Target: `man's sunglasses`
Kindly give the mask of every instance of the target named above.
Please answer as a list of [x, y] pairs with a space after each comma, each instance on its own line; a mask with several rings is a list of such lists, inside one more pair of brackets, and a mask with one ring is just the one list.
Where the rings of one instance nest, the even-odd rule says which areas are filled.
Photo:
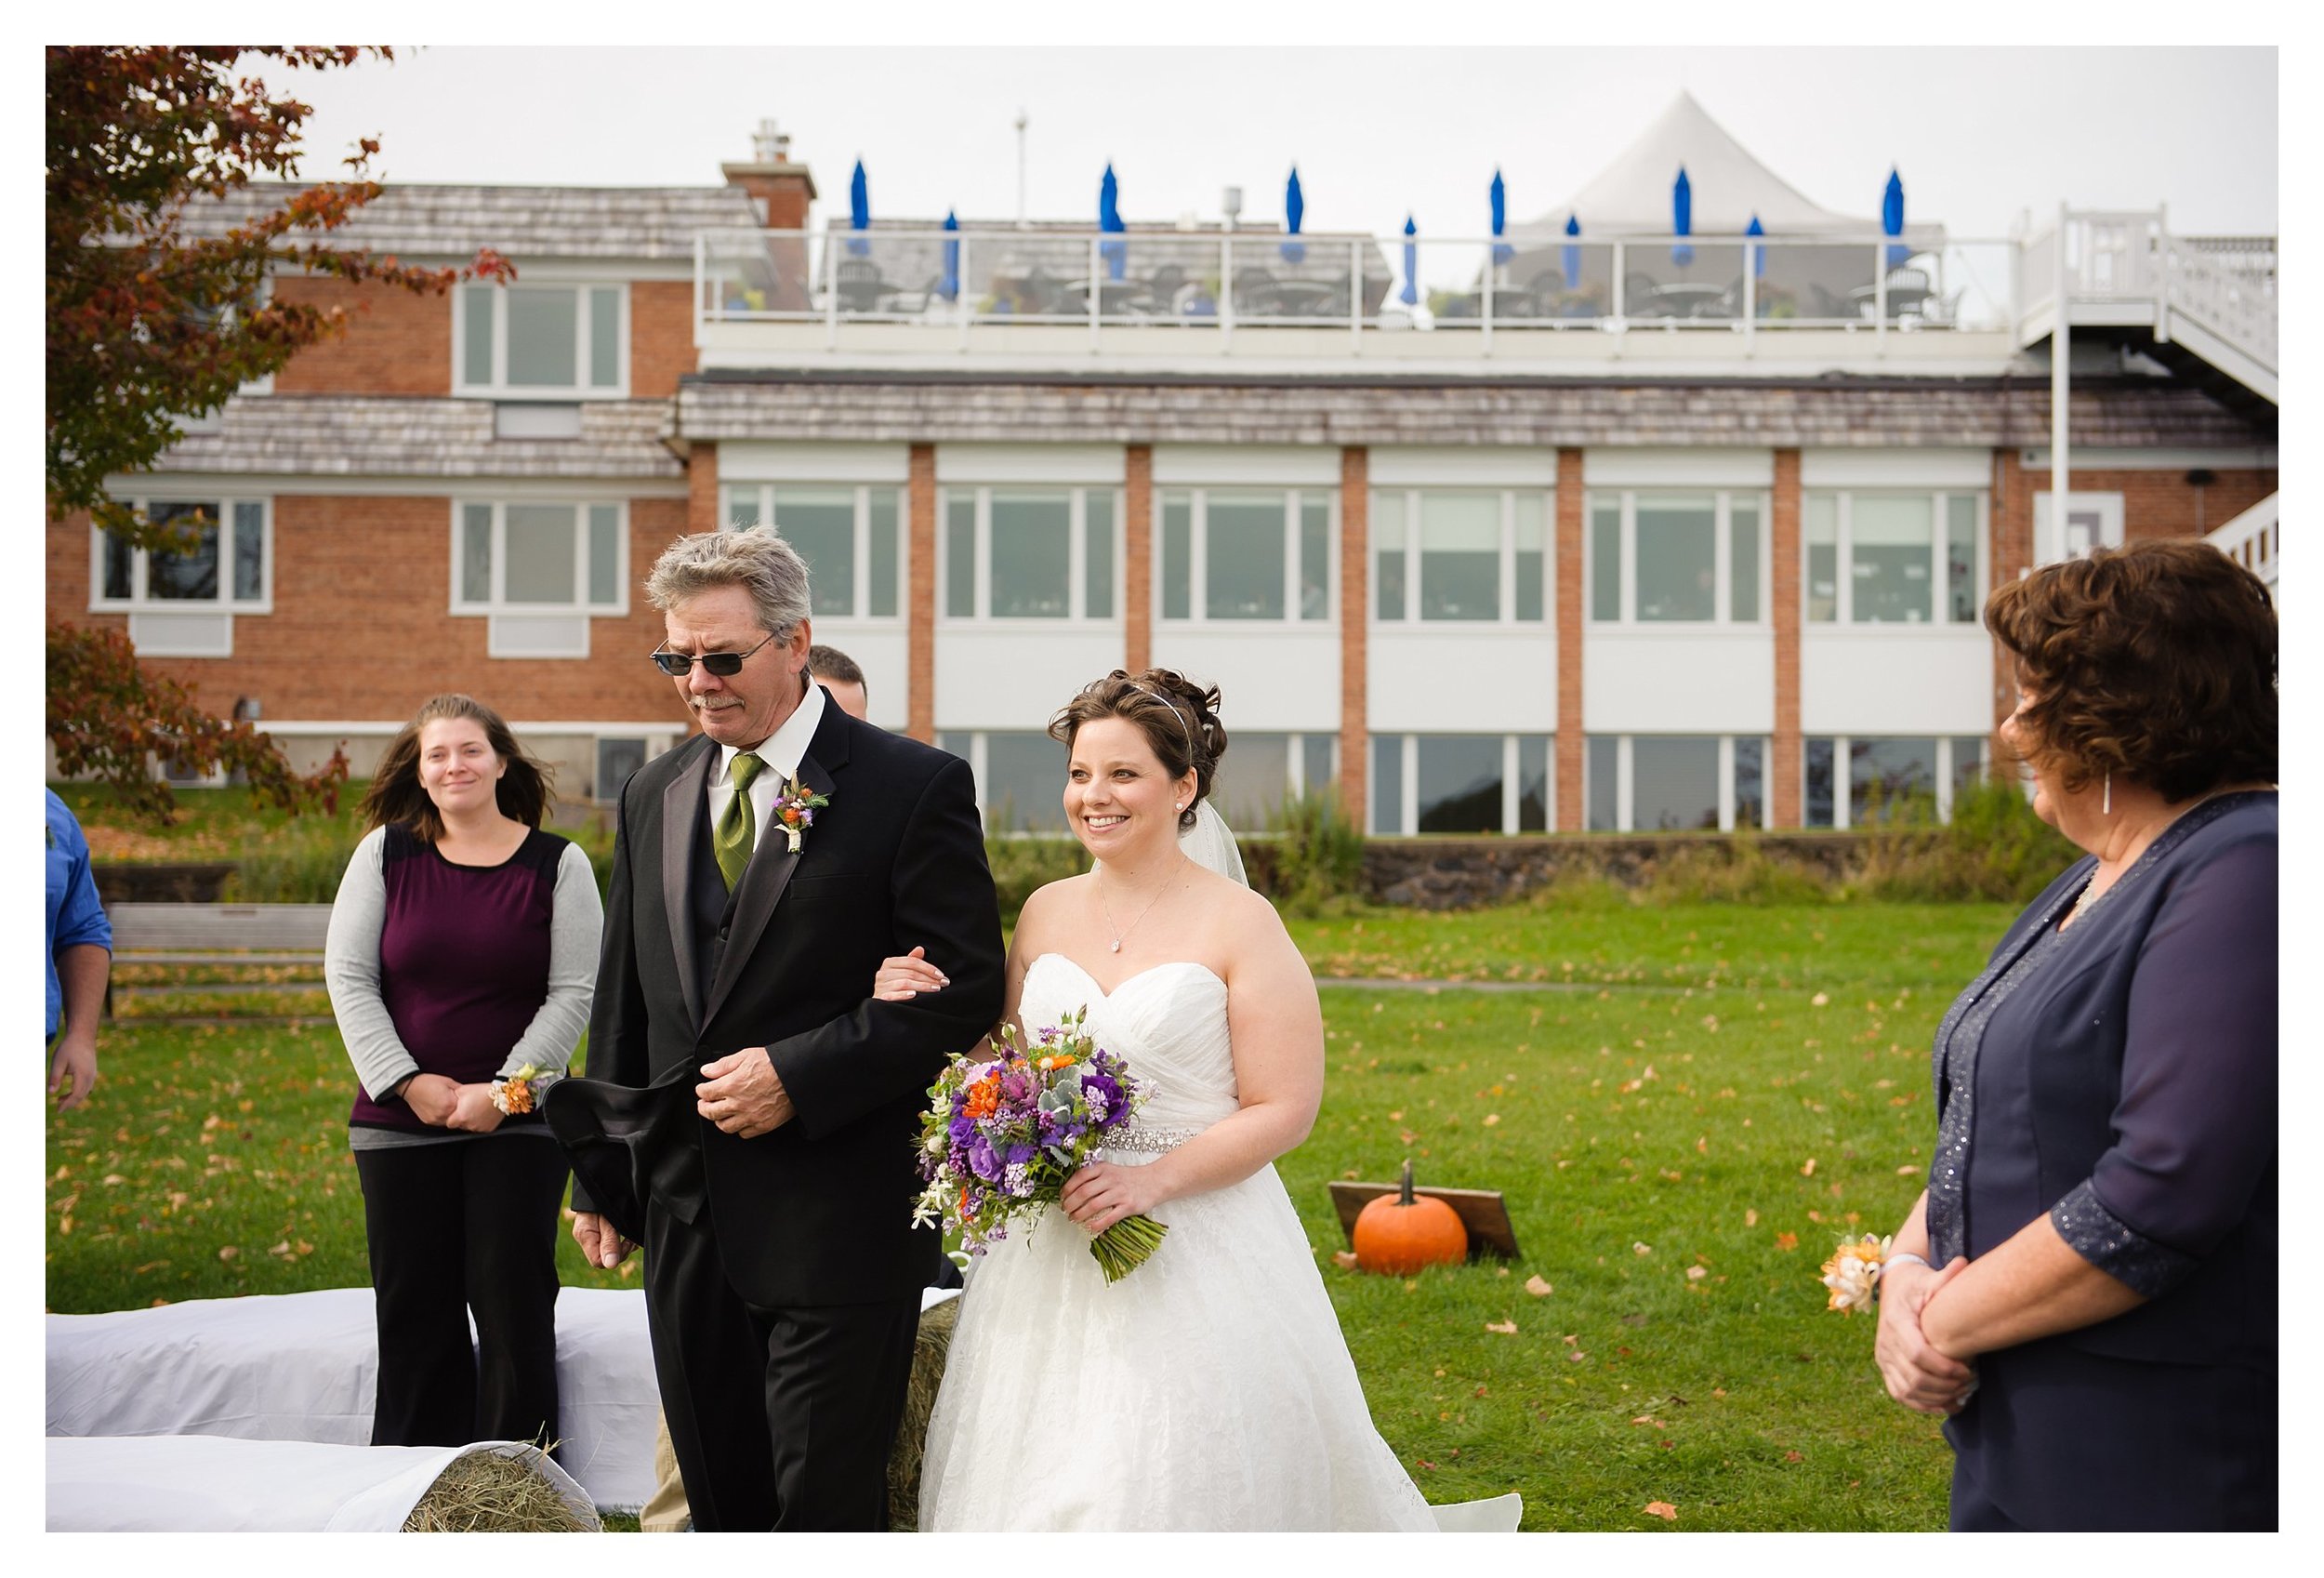
[[746, 658], [776, 638], [772, 632], [746, 653], [721, 652], [695, 655], [657, 649], [649, 656], [664, 673], [673, 677], [684, 677], [698, 661], [706, 671], [714, 676], [724, 678], [737, 675]]

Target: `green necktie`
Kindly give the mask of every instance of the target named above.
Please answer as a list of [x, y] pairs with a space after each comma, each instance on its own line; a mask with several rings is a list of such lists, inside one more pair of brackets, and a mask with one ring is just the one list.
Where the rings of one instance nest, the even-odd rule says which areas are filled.
[[754, 852], [756, 818], [749, 793], [751, 784], [765, 763], [757, 754], [746, 750], [733, 757], [730, 770], [734, 794], [714, 829], [713, 853], [730, 893], [737, 884]]

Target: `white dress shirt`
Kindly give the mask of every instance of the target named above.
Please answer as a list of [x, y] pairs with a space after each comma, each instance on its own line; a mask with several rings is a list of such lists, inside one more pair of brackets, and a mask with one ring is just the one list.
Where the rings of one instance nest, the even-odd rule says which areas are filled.
[[719, 762], [709, 777], [707, 790], [711, 827], [715, 829], [735, 793], [731, 768], [734, 758], [745, 750], [755, 751], [765, 764], [748, 789], [754, 818], [754, 851], [772, 822], [772, 806], [796, 773], [823, 717], [825, 704], [823, 687], [811, 682], [800, 703], [770, 738], [754, 747], [721, 745]]

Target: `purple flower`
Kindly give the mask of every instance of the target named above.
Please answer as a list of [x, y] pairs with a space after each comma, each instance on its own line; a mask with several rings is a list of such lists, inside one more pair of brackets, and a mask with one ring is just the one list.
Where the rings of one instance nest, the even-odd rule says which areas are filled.
[[974, 1121], [963, 1116], [956, 1115], [947, 1125], [947, 1134], [955, 1147], [965, 1146], [976, 1133]]
[[971, 1171], [979, 1178], [988, 1182], [996, 1181], [1001, 1176], [1002, 1163], [995, 1154], [990, 1143], [983, 1134], [977, 1134], [968, 1142], [967, 1158]]
[[1028, 1162], [1037, 1153], [1034, 1146], [1026, 1144], [1012, 1144], [1008, 1147], [1005, 1159], [1008, 1163], [1013, 1165]]
[[1125, 1105], [1121, 1087], [1111, 1075], [1101, 1072], [1085, 1075], [1080, 1081], [1082, 1090], [1089, 1102], [1092, 1117], [1102, 1127], [1122, 1111]]

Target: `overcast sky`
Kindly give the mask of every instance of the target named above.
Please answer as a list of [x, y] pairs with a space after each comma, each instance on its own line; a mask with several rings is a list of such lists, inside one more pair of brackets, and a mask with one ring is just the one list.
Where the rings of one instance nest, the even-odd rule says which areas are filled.
[[1901, 169], [1911, 219], [1943, 223], [1955, 237], [2001, 237], [2021, 209], [2167, 206], [2181, 233], [2275, 233], [2278, 216], [2278, 60], [2274, 48], [1696, 47], [1001, 48], [442, 46], [398, 51], [396, 61], [297, 79], [312, 106], [305, 176], [324, 176], [357, 135], [383, 137], [379, 172], [391, 180], [715, 185], [721, 161], [746, 158], [759, 119], [775, 116], [820, 185], [823, 210], [843, 214], [852, 163], [865, 161], [876, 216], [1012, 219], [1017, 208], [1016, 112], [1028, 113], [1027, 204], [1033, 218], [1089, 219], [1103, 165], [1115, 163], [1126, 219], [1216, 218], [1223, 186], [1242, 185], [1247, 220], [1277, 219], [1288, 167], [1299, 165], [1309, 229], [1399, 230], [1408, 211], [1425, 233], [1483, 234], [1492, 170], [1504, 172], [1512, 223], [1555, 209], [1617, 154], [1684, 88], [1763, 162], [1821, 206], [1874, 219], [1891, 164]]

